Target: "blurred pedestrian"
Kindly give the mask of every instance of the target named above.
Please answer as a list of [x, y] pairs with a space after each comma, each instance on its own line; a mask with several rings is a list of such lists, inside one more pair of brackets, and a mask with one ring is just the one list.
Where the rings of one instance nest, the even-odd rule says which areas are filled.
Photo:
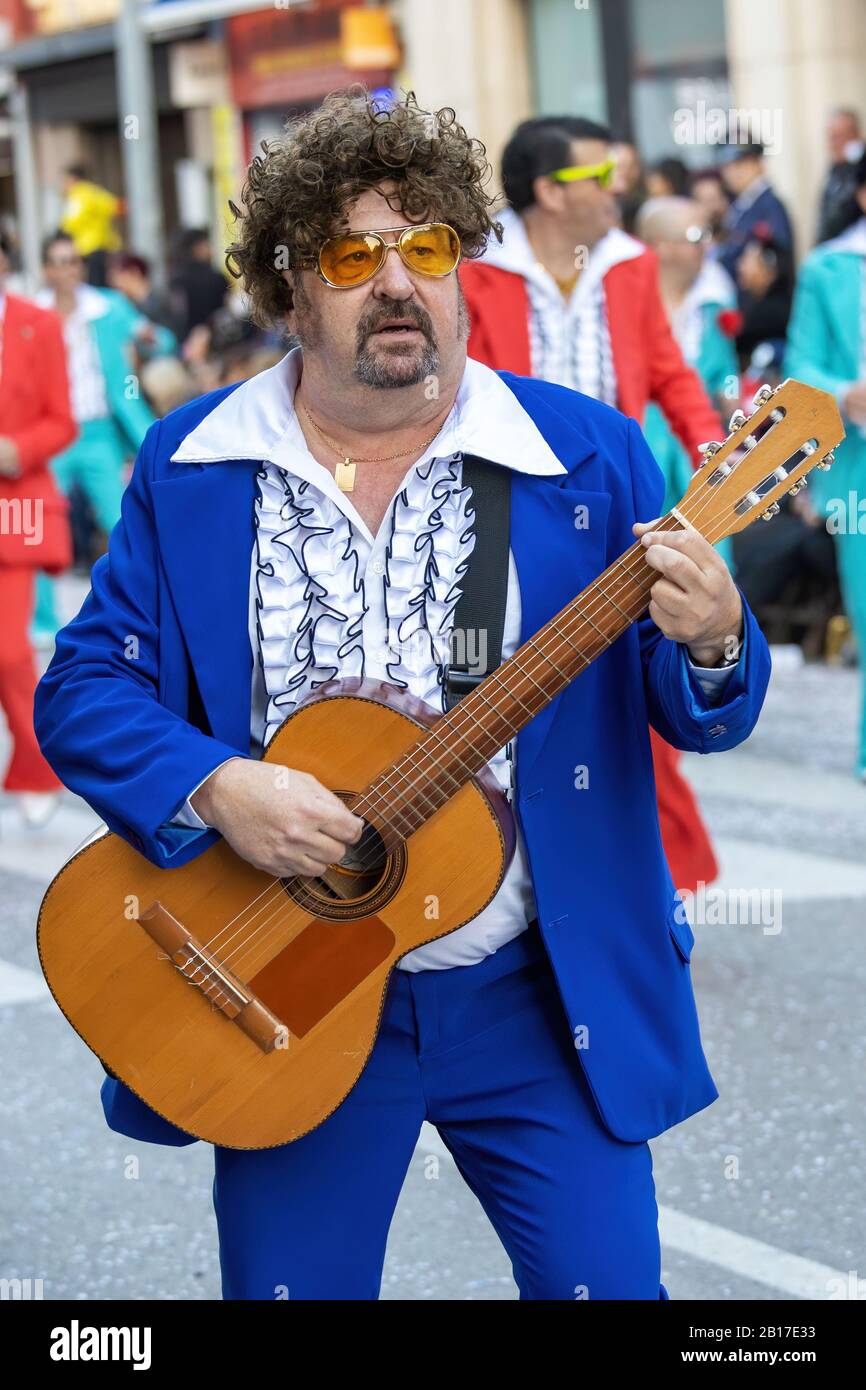
[[851, 108], [837, 108], [830, 112], [826, 133], [830, 165], [821, 196], [817, 237], [819, 243], [839, 235], [851, 223], [853, 201], [857, 195], [856, 172], [857, 164], [864, 152], [864, 141], [858, 113]]
[[17, 794], [23, 818], [33, 826], [42, 825], [56, 806], [61, 785], [40, 752], [34, 733], [32, 707], [37, 674], [28, 632], [33, 606], [34, 578], [39, 568], [58, 574], [71, 562], [71, 543], [66, 499], [58, 492], [48, 466], [49, 457], [70, 443], [76, 432], [70, 401], [62, 328], [58, 316], [6, 291], [10, 246], [6, 237], [0, 234], [0, 612], [0, 701], [12, 739], [12, 755], [2, 783], [5, 791]]
[[[866, 663], [866, 153], [855, 166], [856, 191], [851, 213], [852, 223], [843, 233], [813, 250], [800, 267], [789, 328], [785, 372], [833, 394], [842, 408], [847, 438], [837, 447], [835, 465], [829, 473], [812, 472], [809, 492], [816, 510], [828, 519], [828, 528], [835, 538], [842, 596], [859, 649], [861, 672]], [[859, 776], [866, 779], [866, 692], [865, 688], [856, 765]]]
[[210, 239], [206, 228], [185, 229], [180, 235], [180, 249], [178, 263], [170, 282], [170, 289], [181, 313], [181, 330], [179, 336], [183, 341], [194, 328], [207, 323], [213, 313], [223, 307], [228, 289], [227, 278], [213, 266]]
[[138, 347], [143, 358], [176, 352], [184, 330], [184, 305], [175, 293], [157, 290], [152, 283], [150, 262], [144, 257], [129, 251], [119, 251], [108, 258], [107, 279], [110, 288], [121, 294], [151, 328], [138, 330], [142, 341]]
[[[582, 118], [564, 116], [533, 119], [518, 125], [502, 156], [502, 181], [510, 206], [501, 213], [503, 243], [490, 239], [483, 260], [463, 262], [461, 277], [470, 313], [469, 354], [495, 368], [540, 377], [600, 399], [642, 422], [649, 400], [656, 400], [693, 463], [700, 460], [699, 443], [721, 437], [722, 424], [695, 371], [687, 365], [673, 336], [660, 295], [656, 255], [616, 225], [616, 207], [611, 185], [614, 167], [607, 128]], [[675, 884], [687, 890], [714, 879], [718, 871], [709, 836], [692, 793], [679, 770], [679, 754], [651, 730], [662, 833]]]
[[646, 176], [647, 197], [685, 197], [689, 189], [689, 172], [686, 166], [679, 158], [667, 157], [657, 161], [648, 168]]
[[[77, 480], [91, 502], [98, 524], [107, 535], [118, 521], [124, 485], [124, 462], [138, 448], [155, 417], [142, 397], [139, 380], [132, 363], [129, 312], [116, 304], [114, 295], [84, 283], [84, 264], [71, 238], [62, 232], [50, 235], [43, 244], [43, 273], [46, 285], [36, 296], [37, 304], [58, 311], [63, 324], [73, 410], [80, 432], [76, 442], [52, 459], [52, 471], [63, 492], [68, 495]], [[54, 633], [57, 627], [52, 585], [41, 578], [38, 585], [36, 627], [41, 638]]]
[[615, 166], [611, 186], [611, 190], [616, 198], [620, 213], [620, 224], [627, 233], [633, 233], [636, 215], [647, 194], [642, 163], [637, 147], [630, 141], [620, 141], [611, 146], [611, 155], [615, 162]]
[[[730, 413], [739, 399], [737, 358], [732, 336], [736, 325], [736, 287], [719, 263], [706, 259], [705, 250], [711, 235], [696, 201], [680, 197], [650, 198], [639, 211], [635, 232], [654, 251], [658, 259], [661, 296], [676, 340], [686, 361], [697, 371], [708, 393], [720, 409]], [[692, 462], [669, 428], [659, 407], [650, 401], [644, 424], [645, 436], [666, 478], [664, 511], [677, 504], [692, 476]], [[722, 542], [720, 548], [728, 559], [731, 547]]]
[[792, 302], [794, 278], [793, 258], [790, 247], [777, 241], [768, 224], [756, 223], [736, 265], [742, 321], [736, 340], [741, 364], [747, 366], [759, 345], [768, 344], [777, 358], [783, 351]]
[[752, 238], [756, 224], [767, 226], [770, 234], [777, 245], [793, 251], [793, 232], [786, 208], [767, 180], [764, 162], [764, 146], [758, 142], [728, 145], [721, 169], [726, 188], [733, 200], [724, 218], [725, 240], [718, 253], [720, 261], [731, 276], [736, 280], [737, 265], [744, 249]]
[[724, 223], [730, 204], [720, 172], [715, 168], [706, 168], [695, 171], [691, 176], [689, 186], [689, 196], [699, 205], [701, 221], [710, 229], [712, 236], [711, 254], [717, 256], [716, 248], [724, 236]]
[[84, 260], [88, 284], [103, 287], [106, 283], [106, 263], [108, 253], [118, 250], [123, 242], [114, 220], [125, 207], [122, 199], [89, 179], [86, 171], [81, 165], [71, 165], [64, 171], [62, 186], [64, 201], [60, 222], [60, 228], [72, 237], [76, 250]]

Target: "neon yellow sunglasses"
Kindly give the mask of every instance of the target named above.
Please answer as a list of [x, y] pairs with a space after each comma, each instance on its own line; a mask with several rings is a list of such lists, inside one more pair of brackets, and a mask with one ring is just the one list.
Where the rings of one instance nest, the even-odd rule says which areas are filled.
[[600, 188], [606, 189], [610, 186], [615, 168], [615, 162], [612, 158], [593, 165], [569, 166], [551, 172], [548, 176], [555, 181], [564, 183], [590, 179], [597, 179]]

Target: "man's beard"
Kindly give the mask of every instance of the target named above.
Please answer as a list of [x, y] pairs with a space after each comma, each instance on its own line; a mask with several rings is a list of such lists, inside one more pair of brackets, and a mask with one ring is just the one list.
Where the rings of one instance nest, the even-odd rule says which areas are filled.
[[[358, 324], [356, 332], [356, 346], [353, 374], [363, 384], [382, 390], [417, 385], [432, 375], [438, 375], [440, 366], [440, 353], [430, 316], [423, 307], [410, 301], [386, 303], [380, 301], [369, 309]], [[381, 338], [376, 349], [370, 346], [370, 336], [376, 332], [379, 325], [395, 317], [409, 319], [425, 337], [420, 347], [414, 344], [410, 347], [397, 337], [392, 346]]]
[[[358, 381], [378, 389], [390, 389], [415, 385], [439, 374], [441, 361], [440, 349], [429, 314], [423, 307], [410, 301], [379, 302], [370, 307], [358, 324], [356, 331], [356, 346], [353, 374]], [[368, 347], [368, 339], [380, 324], [396, 317], [409, 319], [424, 335], [424, 345], [408, 349], [398, 339], [393, 348], [385, 347], [381, 352]], [[302, 347], [310, 350], [321, 348], [323, 339], [320, 316], [301, 285], [295, 285], [296, 336]], [[457, 334], [459, 342], [464, 342], [469, 332], [469, 314], [462, 288], [458, 280], [458, 309]]]

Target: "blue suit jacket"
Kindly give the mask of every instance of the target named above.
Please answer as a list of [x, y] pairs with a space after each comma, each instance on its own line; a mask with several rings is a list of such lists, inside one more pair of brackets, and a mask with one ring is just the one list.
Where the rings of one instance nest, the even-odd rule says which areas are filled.
[[737, 263], [757, 224], [764, 223], [768, 225], [774, 239], [782, 245], [793, 248], [793, 233], [789, 216], [784, 205], [772, 188], [768, 187], [762, 191], [752, 204], [737, 216], [729, 216], [726, 220], [727, 238], [721, 245], [717, 253], [718, 260], [735, 281]]
[[[604, 1123], [620, 1140], [645, 1141], [712, 1102], [718, 1094], [703, 1055], [688, 963], [694, 941], [664, 858], [657, 814], [648, 722], [678, 748], [706, 752], [730, 748], [749, 736], [764, 698], [771, 663], [764, 637], [747, 611], [745, 649], [718, 706], [711, 707], [689, 668], [684, 647], [666, 639], [648, 617], [630, 628], [610, 649], [528, 724], [518, 737], [516, 810], [524, 833], [541, 926], [561, 995], [564, 1017]], [[106, 556], [94, 565], [91, 592], [77, 617], [58, 635], [55, 655], [36, 692], [36, 728], [43, 752], [62, 780], [92, 806], [110, 827], [158, 866], [180, 866], [216, 841], [217, 834], [167, 825], [192, 788], [223, 760], [249, 751], [252, 658], [247, 625], [256, 463], [240, 458], [196, 464], [169, 461], [183, 437], [224, 397], [222, 389], [176, 410], [147, 431]], [[522, 641], [532, 635], [633, 542], [631, 523], [659, 515], [663, 480], [635, 422], [588, 398], [542, 381], [502, 375], [568, 472], [550, 477], [512, 474], [512, 545], [521, 589]], [[135, 1137], [166, 1143], [194, 1142], [156, 1114], [116, 1079], [106, 1078], [102, 1099], [110, 1126]], [[589, 527], [576, 527], [576, 507], [588, 507]], [[588, 768], [588, 785], [577, 790], [575, 769]]]

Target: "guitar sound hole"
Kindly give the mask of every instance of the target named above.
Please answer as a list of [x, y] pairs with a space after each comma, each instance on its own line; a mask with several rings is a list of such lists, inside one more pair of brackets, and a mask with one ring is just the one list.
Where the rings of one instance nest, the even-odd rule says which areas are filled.
[[339, 863], [329, 868], [327, 876], [322, 876], [312, 880], [317, 890], [336, 901], [365, 897], [373, 891], [382, 879], [387, 863], [388, 855], [379, 832], [366, 822], [361, 837], [355, 845], [350, 847]]
[[320, 876], [283, 879], [283, 888], [291, 898], [321, 918], [336, 920], [356, 918], [373, 914], [394, 896], [404, 876], [406, 863], [406, 846], [399, 844], [389, 852], [375, 826], [366, 821], [359, 842], [349, 848], [341, 860]]

